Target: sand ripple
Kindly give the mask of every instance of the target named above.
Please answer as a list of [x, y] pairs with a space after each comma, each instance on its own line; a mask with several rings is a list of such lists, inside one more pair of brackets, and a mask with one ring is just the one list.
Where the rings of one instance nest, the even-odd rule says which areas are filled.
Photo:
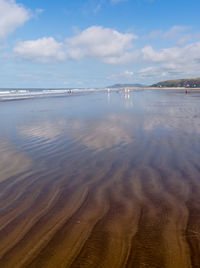
[[[120, 116], [118, 122], [121, 126], [117, 128], [116, 120], [113, 116], [97, 126], [93, 123], [90, 129], [82, 122], [62, 121], [49, 137], [48, 134], [53, 125], [45, 123], [45, 132], [41, 136], [42, 126], [38, 125], [27, 130], [20, 131], [20, 135], [24, 135], [22, 144], [23, 152], [19, 152], [16, 146], [2, 139], [0, 150], [1, 177], [0, 184], [0, 267], [8, 268], [35, 267], [49, 268], [62, 267], [102, 267], [115, 268], [120, 267], [181, 268], [200, 267], [200, 164], [199, 160], [200, 142], [197, 124], [191, 119], [190, 130], [183, 128], [184, 122], [162, 119], [162, 115], [153, 121], [147, 123], [145, 118], [139, 122], [131, 116], [121, 123]], [[189, 119], [200, 110], [185, 107]], [[102, 133], [106, 136], [108, 132], [112, 133], [104, 143]], [[122, 138], [115, 136], [118, 128]], [[135, 124], [133, 129], [129, 127], [131, 123]], [[70, 131], [65, 128], [70, 124]], [[112, 121], [112, 129], [108, 129]], [[165, 134], [160, 130], [165, 128]], [[184, 112], [180, 107], [180, 114]], [[100, 127], [104, 129], [99, 132]], [[100, 136], [98, 140], [98, 131]]]

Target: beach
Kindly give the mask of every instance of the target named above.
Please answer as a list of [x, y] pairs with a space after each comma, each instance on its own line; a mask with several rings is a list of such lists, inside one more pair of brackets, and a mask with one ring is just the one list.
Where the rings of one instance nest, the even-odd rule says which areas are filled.
[[200, 267], [200, 96], [199, 92], [185, 95], [185, 90], [141, 90], [102, 91], [85, 94], [23, 99], [16, 101], [0, 101], [1, 116], [0, 121], [0, 268], [16, 268], [29, 267], [34, 268], [81, 267], [121, 268], [125, 267], [144, 268], [187, 268]]

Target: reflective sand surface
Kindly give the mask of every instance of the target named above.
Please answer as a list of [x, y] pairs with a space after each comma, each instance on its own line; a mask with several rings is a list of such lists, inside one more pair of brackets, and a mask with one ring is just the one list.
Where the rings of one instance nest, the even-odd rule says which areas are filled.
[[172, 267], [200, 267], [200, 94], [186, 94], [180, 91], [146, 91], [125, 92], [97, 93], [87, 95], [58, 98], [28, 100], [0, 103], [0, 267], [92, 267], [110, 268], [115, 267], [148, 267], [153, 268]]

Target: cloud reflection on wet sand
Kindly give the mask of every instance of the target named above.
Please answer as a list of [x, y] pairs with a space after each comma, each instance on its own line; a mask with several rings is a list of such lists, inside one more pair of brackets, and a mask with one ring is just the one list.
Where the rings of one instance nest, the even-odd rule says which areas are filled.
[[[200, 166], [199, 162], [200, 144], [199, 134], [200, 118], [200, 106], [196, 100], [184, 99], [184, 106], [180, 96], [161, 94], [160, 101], [152, 93], [151, 102], [142, 100], [139, 91], [135, 96], [134, 102], [139, 105], [137, 110], [133, 105], [127, 111], [127, 106], [119, 112], [115, 110], [111, 100], [108, 104], [113, 108], [107, 113], [98, 112], [94, 117], [69, 115], [63, 110], [61, 118], [51, 118], [51, 113], [46, 121], [40, 120], [25, 125], [20, 117], [17, 129], [19, 143], [24, 152], [20, 153], [14, 143], [8, 141], [0, 149], [4, 156], [0, 162], [3, 167], [8, 158], [13, 162], [12, 172], [6, 171], [0, 184], [1, 196], [0, 214], [1, 218], [0, 231], [0, 266], [5, 267], [148, 267], [198, 267], [200, 260], [200, 179]], [[116, 101], [122, 104], [120, 97], [115, 95]], [[82, 102], [87, 98], [96, 98], [83, 95]], [[12, 155], [18, 156], [15, 161]]]

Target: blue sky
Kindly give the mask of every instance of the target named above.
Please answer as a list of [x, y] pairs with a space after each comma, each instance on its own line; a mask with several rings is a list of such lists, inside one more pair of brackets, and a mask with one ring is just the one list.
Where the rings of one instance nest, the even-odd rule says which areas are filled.
[[59, 0], [55, 1], [43, 0], [0, 0], [0, 87], [56, 87], [60, 88], [77, 87], [102, 87], [116, 83], [137, 83], [150, 84], [163, 80], [187, 77], [200, 77], [200, 22], [199, 18], [200, 6], [199, 0], [118, 0]]

